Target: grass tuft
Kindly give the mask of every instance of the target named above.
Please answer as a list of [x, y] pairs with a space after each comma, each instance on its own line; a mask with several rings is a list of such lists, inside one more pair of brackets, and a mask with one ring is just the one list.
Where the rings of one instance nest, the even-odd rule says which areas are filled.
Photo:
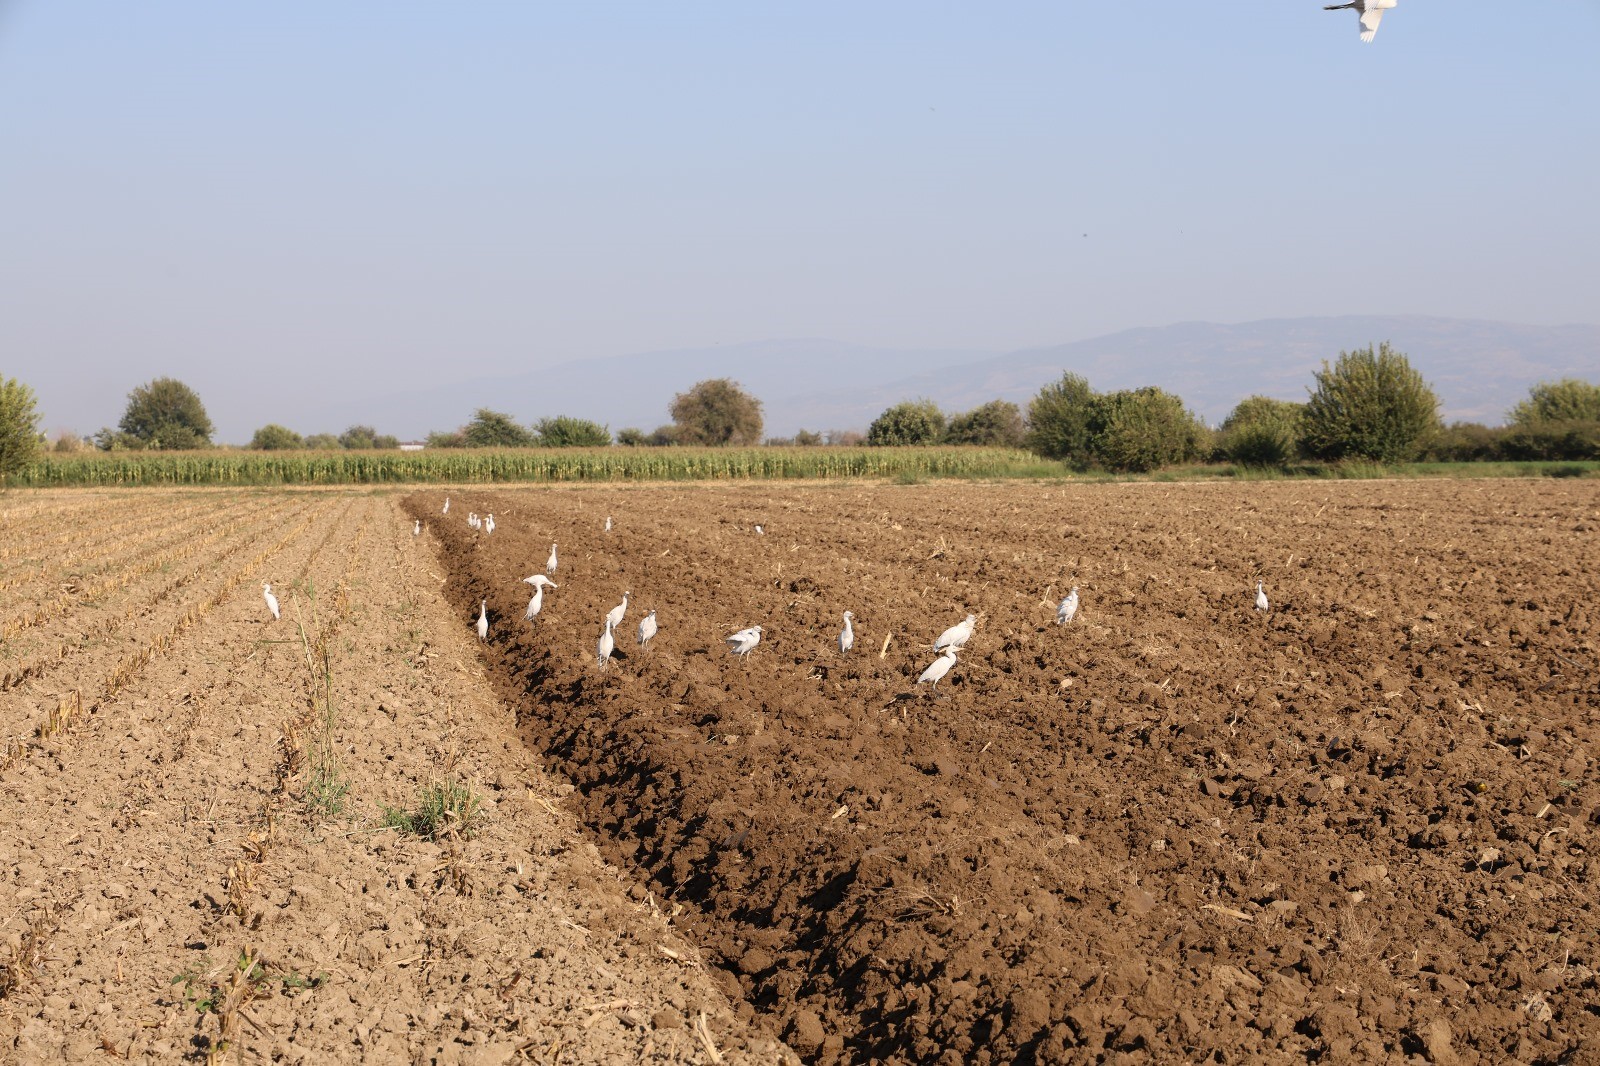
[[485, 816], [478, 798], [467, 786], [454, 779], [432, 782], [419, 790], [416, 810], [385, 807], [382, 822], [384, 826], [431, 840], [453, 835], [467, 840], [480, 828]]

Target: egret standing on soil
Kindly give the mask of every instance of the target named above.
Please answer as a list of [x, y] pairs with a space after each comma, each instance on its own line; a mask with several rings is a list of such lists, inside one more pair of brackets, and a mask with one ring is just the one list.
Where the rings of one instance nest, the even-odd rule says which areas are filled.
[[612, 517], [608, 515], [605, 520], [604, 527], [604, 532], [610, 533], [613, 528], [613, 522]]
[[974, 614], [968, 614], [962, 622], [944, 631], [936, 641], [934, 645], [934, 650], [939, 650], [947, 648], [961, 648], [971, 639], [977, 618]]
[[946, 646], [941, 656], [922, 672], [918, 679], [916, 684], [931, 683], [932, 689], [936, 691], [937, 683], [948, 673], [955, 663], [958, 651], [957, 646]]
[[1071, 622], [1077, 613], [1079, 602], [1078, 586], [1073, 586], [1068, 596], [1063, 599], [1058, 607], [1056, 618], [1056, 624], [1061, 625]]
[[486, 600], [480, 600], [480, 613], [476, 622], [476, 626], [478, 637], [481, 642], [485, 642], [488, 634], [488, 625], [486, 611]]
[[551, 551], [547, 561], [546, 573], [552, 575], [556, 572], [558, 567], [557, 550], [557, 545], [553, 542]]
[[741, 657], [747, 656], [750, 651], [759, 644], [763, 631], [761, 626], [756, 626], [747, 628], [725, 638], [725, 642], [730, 646], [730, 650]]
[[485, 535], [489, 535], [492, 534], [495, 528], [495, 523], [493, 513], [488, 513], [485, 525]]
[[854, 641], [854, 635], [852, 622], [854, 614], [848, 610], [843, 613], [843, 628], [838, 637], [838, 644], [841, 653], [847, 653], [852, 649]]
[[656, 612], [653, 608], [638, 625], [637, 642], [642, 647], [646, 647], [656, 634], [657, 626]]
[[421, 528], [421, 522], [419, 517], [414, 523], [413, 536], [420, 536]]
[[450, 497], [447, 495], [444, 502], [441, 514], [448, 514], [450, 507]]
[[263, 597], [266, 605], [276, 622], [280, 617], [280, 609], [278, 600], [272, 592], [270, 583], [263, 583]]
[[625, 591], [621, 603], [608, 612], [606, 619], [607, 625], [613, 628], [620, 626], [626, 612], [631, 592]]
[[532, 621], [541, 611], [544, 588], [547, 584], [552, 588], [559, 588], [542, 576], [538, 574], [539, 582], [535, 583], [535, 590], [525, 611], [525, 620]]
[[598, 644], [597, 654], [599, 667], [603, 672], [614, 650], [613, 626], [608, 616], [605, 623], [604, 628]]
[[1264, 612], [1269, 610], [1269, 601], [1264, 591], [1263, 583], [1258, 581], [1257, 589], [1254, 604], [1255, 610]]

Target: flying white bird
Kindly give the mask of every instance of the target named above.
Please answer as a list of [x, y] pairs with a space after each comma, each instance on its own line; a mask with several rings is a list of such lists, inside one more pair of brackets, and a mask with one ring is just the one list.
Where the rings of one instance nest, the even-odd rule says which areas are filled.
[[613, 652], [615, 644], [612, 630], [613, 626], [608, 617], [598, 644], [597, 655], [600, 669], [604, 670]]
[[478, 636], [481, 642], [486, 641], [488, 633], [488, 624], [486, 612], [486, 600], [480, 600], [480, 614], [476, 622], [476, 627]]
[[416, 519], [414, 524], [413, 535], [415, 536], [419, 536], [421, 531], [421, 524], [420, 519]]
[[755, 647], [759, 644], [763, 631], [761, 626], [757, 625], [742, 630], [724, 639], [729, 645], [732, 652], [742, 657], [747, 655]]
[[1071, 622], [1077, 612], [1079, 604], [1078, 586], [1073, 586], [1068, 596], [1063, 599], [1059, 605], [1055, 621], [1059, 625]]
[[637, 641], [639, 645], [646, 646], [657, 633], [657, 625], [656, 612], [653, 608], [641, 621], [638, 628]]
[[1376, 33], [1384, 11], [1395, 7], [1399, 0], [1351, 0], [1346, 3], [1325, 5], [1324, 10], [1354, 9], [1359, 14], [1360, 38], [1363, 42], [1371, 42]]
[[547, 586], [551, 588], [560, 588], [555, 583], [543, 574], [536, 574], [523, 579], [523, 582], [537, 586]]
[[524, 619], [529, 621], [533, 620], [540, 612], [542, 608], [542, 600], [544, 589], [544, 584], [536, 586], [535, 591], [525, 611]]
[[950, 670], [955, 663], [958, 651], [957, 646], [947, 646], [940, 657], [922, 672], [916, 683], [919, 684], [931, 682], [933, 689], [936, 690], [937, 684]]
[[553, 575], [557, 570], [558, 566], [557, 553], [556, 549], [557, 545], [553, 542], [551, 552], [547, 561], [546, 573]]
[[1254, 604], [1256, 611], [1269, 611], [1269, 601], [1264, 591], [1263, 584], [1258, 582]]
[[445, 499], [441, 513], [447, 515], [450, 508], [450, 499], [448, 495]]
[[495, 528], [495, 524], [493, 515], [491, 512], [487, 517], [485, 524], [485, 535], [491, 535]]
[[278, 600], [272, 592], [270, 583], [263, 583], [263, 596], [266, 605], [275, 620], [280, 619], [280, 609]]
[[971, 637], [975, 626], [976, 616], [969, 613], [963, 621], [943, 632], [934, 644], [934, 650], [940, 650], [946, 648], [961, 648]]
[[605, 532], [610, 532], [613, 527], [613, 522], [612, 517], [608, 515], [605, 520], [604, 529]]
[[620, 625], [625, 615], [631, 592], [625, 591], [621, 603], [608, 612], [606, 619], [607, 624], [614, 628]]
[[847, 653], [852, 649], [854, 641], [854, 635], [852, 623], [853, 613], [846, 610], [843, 614], [844, 626], [838, 637], [838, 642], [841, 653]]

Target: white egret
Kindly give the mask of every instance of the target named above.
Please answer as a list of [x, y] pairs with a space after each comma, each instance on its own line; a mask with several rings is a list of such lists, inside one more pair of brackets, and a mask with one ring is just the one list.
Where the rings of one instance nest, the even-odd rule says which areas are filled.
[[1059, 625], [1071, 622], [1076, 615], [1079, 605], [1079, 594], [1077, 586], [1073, 586], [1068, 596], [1063, 599], [1059, 605], [1055, 622]]
[[476, 622], [476, 626], [477, 632], [480, 642], [486, 641], [488, 633], [488, 624], [486, 612], [486, 600], [480, 600], [480, 614]]
[[641, 621], [638, 628], [637, 639], [638, 644], [646, 647], [656, 634], [658, 630], [656, 612], [653, 608]]
[[1359, 14], [1360, 38], [1363, 42], [1371, 42], [1376, 33], [1384, 11], [1395, 7], [1398, 0], [1351, 0], [1345, 3], [1325, 5], [1324, 10], [1354, 9]]
[[538, 585], [525, 611], [525, 620], [531, 621], [539, 614], [542, 608], [542, 600], [544, 589], [544, 585]]
[[724, 639], [729, 645], [732, 652], [742, 657], [747, 655], [755, 647], [759, 644], [763, 631], [761, 626], [757, 625], [742, 630]]
[[444, 502], [441, 514], [448, 514], [450, 507], [450, 497], [447, 495]]
[[547, 561], [546, 573], [552, 575], [556, 572], [558, 567], [557, 550], [557, 545], [553, 542], [551, 552]]
[[764, 535], [764, 530], [761, 524], [756, 524], [754, 527], [754, 532], [759, 535]]
[[481, 523], [475, 512], [469, 512], [467, 519], [467, 524], [472, 528], [476, 529], [481, 528]]
[[838, 643], [841, 653], [847, 653], [852, 649], [854, 641], [854, 635], [852, 622], [854, 614], [848, 610], [843, 613], [844, 626], [838, 637]]
[[608, 617], [605, 624], [604, 630], [598, 644], [597, 655], [600, 669], [604, 670], [614, 650], [613, 626]]
[[278, 600], [272, 592], [270, 583], [263, 583], [263, 597], [266, 605], [275, 620], [280, 619], [280, 609]]
[[555, 583], [543, 574], [537, 574], [521, 579], [526, 583], [537, 586], [547, 586], [551, 588], [560, 588]]
[[1269, 611], [1269, 601], [1264, 591], [1262, 582], [1258, 581], [1256, 594], [1254, 604], [1256, 611]]
[[612, 531], [613, 525], [612, 517], [608, 515], [605, 520], [604, 527], [604, 532], [608, 532]]
[[415, 520], [414, 524], [413, 535], [415, 536], [419, 536], [421, 531], [421, 523], [420, 518]]
[[606, 619], [607, 624], [614, 628], [620, 626], [626, 612], [631, 592], [625, 591], [621, 603], [608, 612]]
[[936, 641], [934, 645], [934, 650], [940, 650], [947, 647], [954, 648], [961, 648], [971, 638], [976, 622], [976, 616], [969, 613], [962, 622], [944, 631]]
[[958, 651], [957, 646], [947, 646], [940, 657], [924, 670], [917, 680], [916, 684], [931, 683], [935, 691], [939, 680], [946, 676], [955, 663]]
[[494, 517], [492, 513], [489, 513], [485, 523], [485, 535], [491, 535], [495, 528]]

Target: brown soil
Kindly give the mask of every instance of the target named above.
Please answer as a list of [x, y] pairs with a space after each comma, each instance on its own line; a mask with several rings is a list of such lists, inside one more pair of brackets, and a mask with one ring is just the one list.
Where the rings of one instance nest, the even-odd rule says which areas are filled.
[[[730, 1062], [777, 1062], [789, 1053], [736, 1013], [664, 914], [627, 896], [633, 884], [604, 865], [560, 800], [571, 788], [546, 776], [519, 742], [476, 657], [475, 640], [441, 599], [442, 575], [394, 496], [352, 493], [146, 492], [7, 494], [0, 515], [0, 1061], [589, 1062], [703, 1062], [714, 1048]], [[384, 807], [414, 809], [421, 788], [446, 780], [471, 788], [482, 806], [475, 833], [453, 825], [433, 841], [385, 827]], [[280, 623], [268, 620], [259, 587], [271, 580], [284, 608]], [[335, 788], [311, 803], [317, 767], [331, 768]]]
[[[1600, 1063], [1597, 619], [1600, 580], [1600, 484], [1588, 480], [1338, 484], [667, 488], [457, 492], [447, 519], [434, 490], [407, 498], [438, 542], [458, 631], [466, 634], [484, 597], [492, 626], [484, 657], [529, 746], [578, 786], [571, 803], [613, 861], [636, 867], [647, 890], [717, 963], [724, 987], [755, 1005], [802, 1055], [815, 1060]], [[937, 634], [969, 611], [982, 613], [976, 635], [936, 695], [913, 685]], [[551, 540], [561, 543], [562, 565], [538, 619], [523, 623], [527, 575], [542, 570]], [[634, 592], [609, 670], [595, 663], [602, 617], [628, 589]], [[746, 662], [733, 658], [721, 639], [756, 623], [766, 634]], [[1074, 583], [1083, 591], [1078, 621], [1054, 626], [1055, 604]], [[842, 657], [833, 644], [844, 609], [856, 613], [857, 650]], [[632, 643], [637, 620], [657, 607], [661, 634], [643, 651]], [[492, 538], [466, 528], [467, 510], [496, 514]], [[1271, 612], [1252, 610], [1255, 581], [1265, 581]]]

